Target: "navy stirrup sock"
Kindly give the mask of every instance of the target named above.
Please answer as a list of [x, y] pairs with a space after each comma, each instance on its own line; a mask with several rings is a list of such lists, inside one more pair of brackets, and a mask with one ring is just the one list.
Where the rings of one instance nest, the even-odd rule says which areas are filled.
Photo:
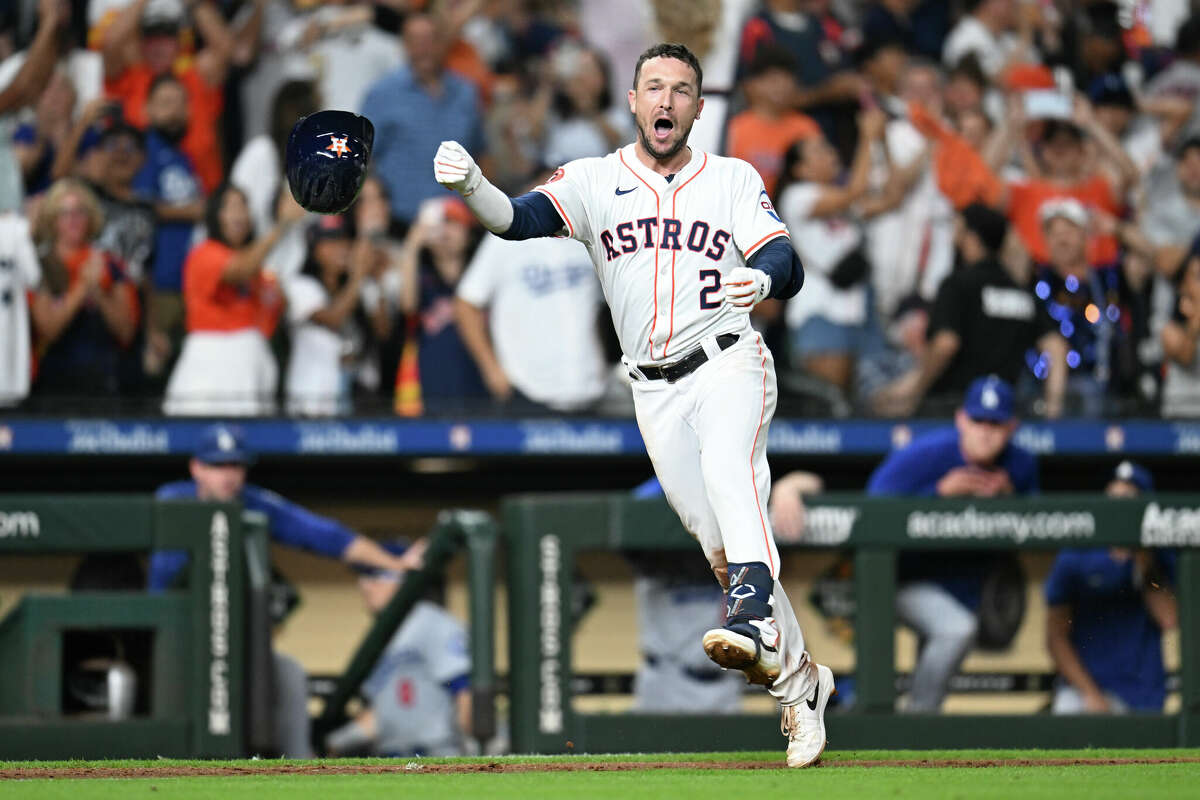
[[746, 563], [729, 563], [728, 570], [730, 587], [726, 599], [726, 627], [742, 626], [754, 630], [753, 626], [746, 624], [754, 620], [774, 617], [771, 602], [773, 592], [774, 580], [767, 565], [761, 562], [748, 562]]

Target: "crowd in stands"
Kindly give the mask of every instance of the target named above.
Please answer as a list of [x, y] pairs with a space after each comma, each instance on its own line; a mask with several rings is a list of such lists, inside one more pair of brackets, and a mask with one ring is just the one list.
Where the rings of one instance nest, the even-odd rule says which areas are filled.
[[[606, 154], [635, 136], [625, 96], [637, 55], [656, 40], [682, 41], [701, 57], [706, 105], [689, 139], [695, 148], [746, 159], [760, 172], [806, 270], [806, 285], [795, 299], [763, 302], [754, 315], [777, 355], [783, 414], [940, 415], [952, 409], [974, 377], [995, 373], [1014, 384], [1023, 413], [1044, 416], [1197, 416], [1200, 406], [1200, 14], [1183, 0], [331, 0], [11, 0], [0, 14], [0, 407], [62, 414], [120, 408], [188, 415], [289, 415], [629, 412], [613, 335], [585, 249], [570, 240], [510, 244], [486, 234], [432, 176], [432, 156], [442, 139], [462, 142], [497, 186], [518, 195], [571, 159]], [[371, 176], [354, 206], [341, 216], [320, 218], [297, 207], [283, 179], [282, 153], [293, 122], [320, 107], [359, 111], [376, 126]]]

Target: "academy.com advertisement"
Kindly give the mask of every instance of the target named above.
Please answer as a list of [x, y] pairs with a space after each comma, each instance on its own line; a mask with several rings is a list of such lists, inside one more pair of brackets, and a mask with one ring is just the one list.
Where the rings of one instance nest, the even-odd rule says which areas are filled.
[[1091, 511], [1078, 510], [1074, 511], [1043, 510], [1023, 512], [1009, 510], [988, 511], [969, 506], [965, 509], [949, 511], [913, 511], [908, 514], [906, 522], [906, 536], [911, 539], [1007, 539], [1019, 544], [1032, 540], [1084, 540], [1092, 538], [1096, 531], [1096, 517]]

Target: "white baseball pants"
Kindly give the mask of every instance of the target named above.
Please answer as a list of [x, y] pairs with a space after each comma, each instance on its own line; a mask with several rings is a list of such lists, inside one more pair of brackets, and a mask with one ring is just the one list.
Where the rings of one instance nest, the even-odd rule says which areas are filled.
[[818, 678], [805, 651], [803, 635], [787, 596], [778, 580], [780, 562], [768, 516], [770, 477], [766, 454], [767, 433], [777, 402], [777, 387], [772, 355], [757, 332], [747, 334], [723, 352], [711, 336], [702, 343], [710, 360], [674, 384], [661, 380], [634, 380], [632, 385], [637, 423], [667, 500], [691, 535], [697, 539], [714, 570], [723, 569], [728, 563], [763, 562], [775, 578], [773, 609], [780, 636], [781, 674], [769, 691], [785, 705], [794, 705], [810, 694]]

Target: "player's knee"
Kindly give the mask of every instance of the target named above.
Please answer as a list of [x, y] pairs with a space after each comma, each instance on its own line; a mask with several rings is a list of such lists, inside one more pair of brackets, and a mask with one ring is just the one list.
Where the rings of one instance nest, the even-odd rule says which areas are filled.
[[945, 615], [940, 621], [934, 635], [941, 638], [955, 642], [958, 646], [966, 648], [975, 640], [978, 630], [978, 622], [975, 614], [965, 611], [960, 614]]

